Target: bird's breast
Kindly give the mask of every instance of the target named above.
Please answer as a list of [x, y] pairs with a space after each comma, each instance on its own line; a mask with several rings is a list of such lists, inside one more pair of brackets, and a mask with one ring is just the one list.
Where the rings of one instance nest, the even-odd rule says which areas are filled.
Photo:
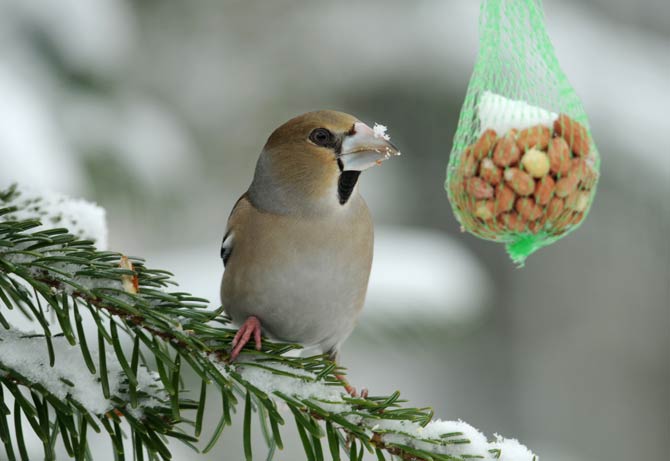
[[257, 315], [268, 333], [278, 339], [313, 344], [337, 343], [348, 335], [363, 304], [368, 282], [372, 258], [373, 237], [372, 222], [364, 202], [360, 198], [360, 203], [353, 203], [351, 208], [328, 216], [309, 219], [255, 212], [235, 232], [235, 241], [224, 275], [222, 287], [222, 303], [235, 321], [240, 322], [250, 315]]

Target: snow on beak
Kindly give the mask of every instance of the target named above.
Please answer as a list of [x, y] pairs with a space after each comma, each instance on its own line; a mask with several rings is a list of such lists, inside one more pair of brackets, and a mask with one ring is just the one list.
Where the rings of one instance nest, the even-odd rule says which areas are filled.
[[341, 162], [343, 171], [362, 171], [372, 166], [379, 165], [385, 160], [393, 156], [397, 156], [401, 155], [400, 151], [390, 142], [390, 138], [386, 133], [386, 126], [375, 124], [374, 130], [362, 122], [356, 122], [351, 133], [346, 136], [342, 143], [342, 149], [339, 158]]

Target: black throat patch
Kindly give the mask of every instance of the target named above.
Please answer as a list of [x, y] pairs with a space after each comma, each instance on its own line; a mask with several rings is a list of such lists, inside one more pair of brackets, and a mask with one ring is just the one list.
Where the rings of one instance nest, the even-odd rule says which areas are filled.
[[342, 171], [339, 177], [338, 184], [338, 194], [339, 202], [342, 206], [347, 202], [351, 195], [359, 177], [360, 171], [348, 170], [350, 171]]

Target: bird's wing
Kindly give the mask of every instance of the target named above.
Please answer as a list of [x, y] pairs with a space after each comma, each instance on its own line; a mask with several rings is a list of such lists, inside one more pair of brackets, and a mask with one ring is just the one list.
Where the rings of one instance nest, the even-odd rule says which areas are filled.
[[239, 222], [246, 209], [251, 205], [247, 198], [247, 194], [245, 193], [238, 199], [230, 213], [227, 224], [225, 233], [222, 241], [220, 253], [221, 258], [225, 267], [228, 260], [233, 251], [236, 226]]

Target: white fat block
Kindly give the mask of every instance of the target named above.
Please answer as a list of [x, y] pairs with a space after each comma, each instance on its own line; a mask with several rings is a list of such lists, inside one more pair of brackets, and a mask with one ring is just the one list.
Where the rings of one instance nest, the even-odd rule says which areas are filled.
[[533, 106], [523, 101], [509, 99], [497, 94], [488, 91], [484, 91], [479, 99], [478, 110], [478, 114], [480, 122], [480, 135], [487, 129], [494, 129], [500, 137], [513, 128], [520, 130], [540, 124], [547, 126], [551, 128], [559, 115], [536, 106]]

